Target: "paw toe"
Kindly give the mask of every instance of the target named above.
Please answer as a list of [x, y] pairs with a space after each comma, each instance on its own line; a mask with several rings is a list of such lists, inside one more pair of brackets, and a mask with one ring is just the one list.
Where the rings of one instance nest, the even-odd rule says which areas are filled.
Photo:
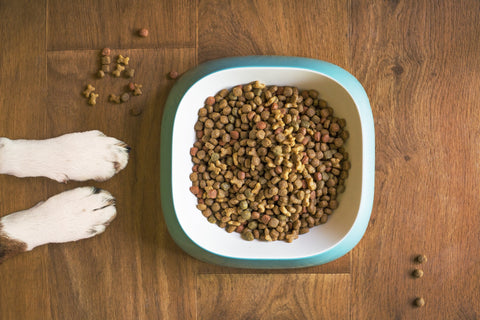
[[103, 233], [106, 229], [106, 226], [102, 224], [100, 225], [96, 225], [92, 227], [89, 231], [89, 233], [92, 237], [93, 236]]

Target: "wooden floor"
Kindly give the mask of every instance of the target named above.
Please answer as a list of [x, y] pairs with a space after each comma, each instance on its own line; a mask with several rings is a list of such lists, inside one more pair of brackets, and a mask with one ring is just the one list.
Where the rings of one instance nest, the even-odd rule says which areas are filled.
[[[476, 0], [375, 1], [371, 0], [280, 1], [204, 0], [123, 1], [0, 0], [0, 137], [42, 139], [74, 131], [97, 129], [127, 142], [133, 149], [128, 167], [113, 179], [102, 183], [93, 182], [60, 184], [41, 178], [20, 179], [8, 176], [0, 176], [0, 215], [28, 208], [54, 194], [82, 185], [93, 185], [109, 190], [117, 199], [118, 216], [102, 236], [75, 243], [44, 246], [0, 264], [0, 319], [384, 319], [480, 319], [480, 2]], [[351, 72], [363, 84], [372, 104], [376, 133], [376, 170], [374, 206], [370, 223], [363, 239], [348, 255], [323, 266], [293, 270], [267, 271], [233, 269], [200, 263], [178, 248], [167, 232], [160, 205], [159, 186], [159, 136], [164, 103], [174, 81], [165, 76], [171, 69], [182, 73], [200, 63], [220, 57], [255, 54], [304, 56], [329, 61]], [[121, 92], [129, 80], [95, 79], [100, 49], [110, 46], [115, 54], [129, 55], [136, 82], [143, 84], [144, 94], [118, 106], [106, 102], [108, 93]], [[86, 83], [92, 83], [101, 94], [97, 107], [89, 107], [81, 94]], [[151, 33], [146, 39], [135, 36], [136, 29], [146, 27]], [[414, 279], [410, 274], [415, 267], [424, 269], [424, 278]], [[413, 261], [416, 254], [425, 254], [429, 260], [420, 266]], [[412, 302], [418, 296], [425, 298], [425, 307], [415, 308]], [[142, 114], [135, 117], [128, 114], [133, 107], [142, 108]]]

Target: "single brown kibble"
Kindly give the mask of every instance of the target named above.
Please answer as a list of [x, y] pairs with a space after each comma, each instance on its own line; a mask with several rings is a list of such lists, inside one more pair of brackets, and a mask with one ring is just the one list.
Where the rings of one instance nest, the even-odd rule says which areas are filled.
[[143, 28], [139, 30], [138, 33], [139, 36], [144, 38], [147, 37], [148, 37], [149, 33], [148, 29], [144, 28]]
[[134, 77], [135, 71], [134, 69], [130, 68], [129, 68], [125, 70], [125, 76], [129, 78], [130, 78]]
[[134, 91], [135, 89], [135, 84], [132, 82], [131, 81], [128, 85], [128, 89], [131, 91]]
[[111, 58], [109, 56], [105, 56], [101, 58], [101, 64], [103, 65], [107, 65], [111, 63]]
[[427, 257], [424, 255], [418, 255], [415, 259], [416, 262], [419, 263], [423, 263], [427, 262]]
[[173, 80], [178, 78], [179, 74], [177, 71], [170, 71], [168, 75], [169, 78]]
[[103, 49], [101, 54], [104, 56], [109, 56], [111, 53], [111, 49], [109, 48], [105, 48]]
[[424, 273], [423, 270], [419, 269], [415, 269], [412, 273], [412, 276], [416, 278], [419, 278], [423, 277]]
[[423, 307], [425, 304], [425, 300], [421, 297], [417, 297], [414, 301], [414, 305], [417, 307]]
[[104, 65], [102, 65], [101, 70], [105, 73], [109, 73], [110, 71], [110, 65], [106, 64]]
[[97, 77], [100, 78], [104, 78], [105, 76], [105, 72], [103, 70], [99, 70], [97, 73]]

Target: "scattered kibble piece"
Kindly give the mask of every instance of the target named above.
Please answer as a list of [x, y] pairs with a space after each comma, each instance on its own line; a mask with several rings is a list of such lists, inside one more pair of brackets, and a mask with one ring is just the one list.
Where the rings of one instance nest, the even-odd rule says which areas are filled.
[[135, 89], [135, 84], [132, 82], [131, 81], [128, 85], [128, 89], [131, 91], [134, 91]]
[[133, 95], [137, 96], [142, 94], [141, 88], [144, 87], [140, 84], [134, 84], [135, 89], [134, 90]]
[[102, 51], [102, 55], [104, 56], [108, 56], [112, 53], [111, 52], [110, 48], [104, 48]]
[[135, 107], [131, 109], [130, 108], [130, 112], [129, 110], [130, 115], [135, 116], [140, 116], [138, 115], [142, 114], [143, 110], [142, 108], [137, 106], [138, 107]]
[[170, 79], [174, 80], [174, 79], [178, 78], [179, 75], [177, 71], [170, 71], [168, 75]]
[[103, 70], [99, 70], [97, 73], [97, 76], [100, 78], [104, 78], [105, 76], [105, 72]]
[[109, 99], [110, 102], [119, 103], [121, 102], [120, 97], [116, 95], [112, 94], [110, 94]]
[[134, 69], [130, 68], [129, 68], [125, 71], [125, 75], [129, 78], [130, 78], [134, 77], [135, 71]]
[[87, 98], [92, 94], [90, 93], [94, 93], [92, 92], [96, 90], [95, 89], [92, 85], [88, 84], [86, 89], [83, 92], [84, 96]]
[[417, 263], [423, 263], [427, 262], [427, 257], [424, 255], [418, 255], [415, 260], [416, 260]]
[[143, 28], [138, 31], [138, 35], [141, 37], [145, 37], [144, 38], [148, 36], [149, 34], [149, 33], [148, 29], [144, 28]]
[[105, 73], [109, 73], [110, 71], [110, 66], [107, 64], [103, 65], [102, 64], [101, 70]]
[[120, 98], [122, 102], [127, 102], [130, 98], [130, 97], [129, 93], [123, 93]]
[[419, 278], [423, 277], [424, 274], [423, 270], [419, 269], [415, 269], [412, 273], [412, 274], [415, 278]]
[[124, 57], [121, 55], [120, 54], [117, 60], [118, 65], [119, 64], [128, 65], [129, 61], [129, 57]]
[[101, 64], [103, 65], [107, 65], [111, 63], [111, 59], [110, 56], [103, 56], [101, 59]]
[[120, 77], [121, 73], [121, 72], [125, 70], [125, 67], [122, 65], [118, 64], [117, 63], [116, 68], [112, 73], [115, 77]]
[[414, 305], [418, 307], [423, 307], [425, 304], [425, 300], [421, 297], [417, 297], [414, 301]]
[[99, 94], [94, 94], [96, 93], [92, 92], [89, 97], [89, 99], [88, 103], [91, 105], [96, 105], [96, 99], [98, 98]]

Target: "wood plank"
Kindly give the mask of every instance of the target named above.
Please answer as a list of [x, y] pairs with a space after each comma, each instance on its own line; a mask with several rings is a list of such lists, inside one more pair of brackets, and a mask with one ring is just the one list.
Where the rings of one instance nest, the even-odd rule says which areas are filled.
[[[198, 9], [199, 14], [198, 23], [198, 50], [199, 62], [227, 56], [246, 55], [280, 55], [309, 57], [329, 61], [345, 68], [348, 67], [348, 1], [317, 1], [313, 0], [301, 1], [243, 1], [199, 0]], [[215, 11], [211, 8], [223, 8]]]
[[240, 275], [224, 274], [219, 275], [201, 274], [197, 276], [197, 297], [198, 303], [197, 316], [198, 320], [209, 319], [260, 319], [264, 320], [273, 319], [347, 319], [349, 315], [350, 303], [350, 286], [351, 280], [350, 275], [344, 274], [325, 275], [319, 274], [299, 274], [277, 275], [244, 274]]
[[[352, 319], [475, 319], [480, 313], [480, 298], [478, 294], [479, 264], [478, 250], [480, 246], [479, 190], [478, 103], [480, 96], [480, 49], [479, 41], [480, 25], [480, 4], [476, 1], [423, 1], [418, 2], [406, 1], [352, 1], [351, 13], [352, 17], [352, 71], [365, 86], [373, 107], [377, 137], [376, 197], [370, 226], [362, 243], [353, 258], [353, 286], [360, 294], [352, 296]], [[424, 296], [427, 305], [421, 309], [412, 308], [411, 301], [418, 295]], [[430, 261], [420, 267], [412, 261], [415, 254], [425, 253]], [[416, 267], [424, 268], [425, 277], [415, 280], [409, 274]]]
[[[130, 79], [108, 77], [98, 80], [94, 75], [98, 67], [98, 51], [61, 51], [48, 53], [48, 116], [57, 126], [49, 128], [49, 133], [53, 135], [78, 130], [99, 129], [128, 143], [132, 148], [127, 168], [109, 181], [93, 184], [109, 191], [117, 198], [118, 216], [104, 234], [93, 239], [49, 248], [52, 265], [51, 273], [55, 280], [51, 288], [65, 288], [51, 293], [51, 299], [56, 317], [110, 319], [154, 318], [169, 319], [191, 319], [195, 311], [195, 274], [193, 268], [195, 261], [180, 250], [169, 236], [162, 216], [159, 193], [159, 168], [160, 162], [159, 143], [161, 120], [165, 100], [174, 81], [167, 79], [166, 74], [173, 69], [181, 73], [192, 67], [195, 60], [195, 50], [188, 49], [142, 49], [114, 50], [113, 56], [120, 54], [130, 57], [129, 65], [136, 69], [134, 81], [143, 84], [143, 94], [123, 104], [113, 104], [105, 100], [109, 92], [122, 92]], [[90, 107], [81, 93], [87, 83], [93, 84], [100, 95], [97, 106]], [[91, 183], [71, 183], [68, 187], [56, 184], [49, 185], [48, 190], [53, 194], [67, 188]], [[140, 106], [144, 112], [135, 118], [129, 114], [129, 109]]]
[[[112, 1], [100, 1], [90, 0], [74, 1], [48, 0], [48, 23], [47, 44], [48, 50], [99, 49], [107, 46], [115, 48], [149, 48], [172, 47], [194, 47], [196, 39], [196, 2], [187, 0], [161, 1], [150, 0], [144, 1], [130, 1], [126, 0]], [[141, 27], [150, 30], [147, 38], [138, 37], [138, 31]]]
[[[45, 4], [42, 2], [22, 1], [0, 1], [0, 29], [5, 31], [0, 34], [1, 51], [0, 58], [0, 136], [5, 136], [11, 138], [39, 137], [44, 133], [46, 116], [44, 105], [46, 96], [45, 49]], [[50, 304], [48, 297], [50, 277], [45, 268], [47, 262], [46, 249], [40, 249], [28, 258], [20, 256], [13, 258], [0, 266], [0, 319], [31, 318], [33, 314], [38, 318], [51, 319]], [[45, 191], [43, 183], [40, 179], [20, 179], [9, 176], [0, 176], [0, 216], [32, 206], [43, 198]]]

